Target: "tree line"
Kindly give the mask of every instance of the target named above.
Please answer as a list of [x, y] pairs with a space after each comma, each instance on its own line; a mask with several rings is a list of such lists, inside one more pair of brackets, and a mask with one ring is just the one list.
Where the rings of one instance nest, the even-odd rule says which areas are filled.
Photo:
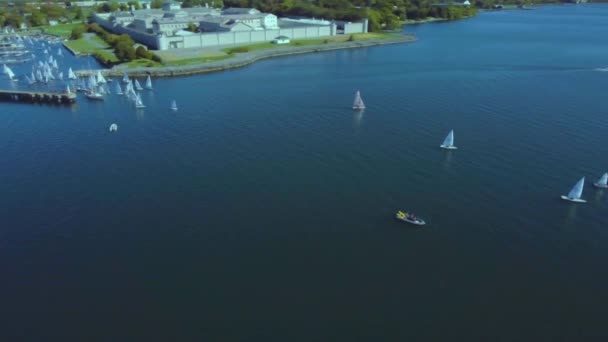
[[65, 21], [70, 22], [74, 20], [86, 20], [85, 16], [81, 7], [63, 7], [53, 3], [42, 3], [38, 6], [34, 6], [28, 3], [15, 3], [14, 6], [9, 6], [0, 7], [0, 27], [9, 26], [19, 28], [23, 22], [29, 27], [45, 26], [49, 24], [49, 20]]
[[[97, 23], [92, 23], [78, 27], [77, 27], [72, 30], [71, 39], [80, 39], [85, 32], [94, 33], [106, 42], [114, 49], [114, 53], [120, 62], [128, 62], [137, 59], [149, 59], [157, 62], [161, 62], [161, 59], [141, 45], [134, 49], [135, 41], [127, 34], [123, 34], [119, 35], [110, 33], [104, 29]], [[104, 64], [110, 64], [110, 61], [106, 60], [102, 54], [97, 54], [94, 56]]]

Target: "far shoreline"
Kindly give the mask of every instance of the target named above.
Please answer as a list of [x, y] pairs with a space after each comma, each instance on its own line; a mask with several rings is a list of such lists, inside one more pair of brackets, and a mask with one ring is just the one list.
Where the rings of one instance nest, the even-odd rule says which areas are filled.
[[[411, 34], [402, 34], [392, 38], [363, 40], [359, 41], [349, 41], [324, 45], [319, 45], [284, 47], [279, 47], [272, 49], [240, 53], [228, 59], [181, 66], [167, 66], [147, 67], [127, 68], [116, 66], [110, 69], [104, 69], [100, 70], [104, 76], [116, 77], [125, 74], [135, 77], [143, 77], [147, 76], [160, 77], [169, 77], [184, 76], [216, 72], [239, 68], [252, 64], [258, 61], [266, 59], [321, 52], [386, 45], [391, 44], [409, 43], [417, 40], [415, 36]], [[98, 70], [79, 70], [74, 72], [79, 76], [86, 76]]]

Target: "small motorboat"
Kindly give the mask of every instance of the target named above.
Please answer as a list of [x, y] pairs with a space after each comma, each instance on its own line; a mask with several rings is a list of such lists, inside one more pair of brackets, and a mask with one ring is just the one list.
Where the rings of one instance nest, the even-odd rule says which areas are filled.
[[401, 212], [403, 211], [398, 211], [395, 216], [397, 220], [405, 222], [416, 225], [426, 225], [425, 221], [419, 218], [412, 214]]

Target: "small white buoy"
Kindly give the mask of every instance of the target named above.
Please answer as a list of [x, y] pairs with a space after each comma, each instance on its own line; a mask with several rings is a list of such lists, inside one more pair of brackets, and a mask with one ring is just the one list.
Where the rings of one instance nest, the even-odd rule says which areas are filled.
[[109, 130], [111, 132], [113, 131], [117, 131], [118, 127], [116, 123], [114, 123], [110, 125]]

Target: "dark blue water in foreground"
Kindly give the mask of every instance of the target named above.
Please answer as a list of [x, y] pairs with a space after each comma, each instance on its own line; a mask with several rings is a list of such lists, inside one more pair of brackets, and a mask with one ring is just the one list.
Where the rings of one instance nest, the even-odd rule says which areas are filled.
[[[136, 111], [126, 99], [113, 95], [104, 102], [79, 101], [73, 108], [2, 103], [0, 117], [0, 265], [4, 340], [123, 341], [145, 340], [250, 341], [404, 341], [408, 340], [561, 341], [606, 340], [608, 293], [608, 191], [597, 191], [589, 184], [608, 169], [608, 73], [594, 70], [608, 67], [608, 5], [484, 13], [471, 20], [407, 27], [420, 38], [417, 43], [301, 56], [265, 61], [240, 70], [203, 76], [156, 80], [154, 92], [143, 92], [144, 110]], [[588, 204], [572, 204], [559, 200], [582, 175], [589, 179], [583, 195]], [[422, 230], [393, 221], [397, 209], [412, 210], [429, 222]], [[353, 92], [360, 88], [369, 108], [360, 116], [350, 110]], [[458, 150], [449, 154], [437, 147], [450, 129], [455, 131]], [[174, 98], [181, 108], [175, 114], [167, 108]], [[117, 122], [119, 131], [110, 135], [108, 125]]]

